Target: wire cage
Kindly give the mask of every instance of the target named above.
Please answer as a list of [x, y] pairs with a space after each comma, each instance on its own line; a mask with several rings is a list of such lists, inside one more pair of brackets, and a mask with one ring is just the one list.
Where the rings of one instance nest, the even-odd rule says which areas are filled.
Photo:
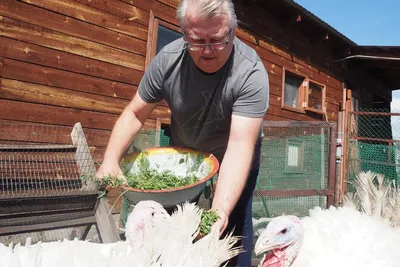
[[42, 229], [39, 225], [47, 225], [47, 229], [56, 228], [62, 222], [85, 218], [95, 215], [98, 204], [98, 197], [99, 183], [95, 179], [96, 169], [80, 123], [76, 123], [74, 127], [33, 124], [29, 123], [0, 121], [0, 236], [27, 232]]
[[261, 166], [253, 203], [253, 217], [271, 217], [287, 213], [302, 216], [307, 215], [309, 209], [315, 206], [326, 207], [333, 204], [336, 175], [336, 162], [335, 158], [336, 152], [336, 124], [327, 122], [287, 121], [271, 122], [264, 123], [264, 138], [262, 146]]
[[[255, 234], [253, 239], [254, 243], [258, 237], [256, 232], [267, 225], [262, 218], [270, 218], [286, 214], [292, 214], [300, 217], [307, 216], [311, 208], [318, 206], [324, 208], [334, 204], [336, 173], [336, 124], [331, 122], [293, 121], [265, 121], [263, 128], [264, 136], [261, 151], [261, 162], [259, 174], [253, 197], [252, 208], [252, 214]], [[252, 266], [258, 266], [259, 260], [253, 252], [252, 257]]]

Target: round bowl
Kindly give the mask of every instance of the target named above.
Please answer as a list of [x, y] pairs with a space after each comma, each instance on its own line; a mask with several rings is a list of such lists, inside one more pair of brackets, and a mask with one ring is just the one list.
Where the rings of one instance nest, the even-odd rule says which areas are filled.
[[186, 201], [192, 202], [197, 201], [204, 189], [208, 181], [215, 176], [219, 168], [219, 163], [216, 157], [212, 154], [186, 148], [174, 147], [158, 147], [145, 149], [139, 153], [135, 152], [127, 155], [123, 157], [124, 166], [123, 171], [128, 175], [131, 173], [138, 173], [143, 162], [140, 159], [147, 158], [145, 166], [150, 169], [155, 169], [160, 171], [169, 170], [175, 175], [186, 177], [189, 174], [194, 174], [200, 179], [196, 182], [185, 186], [160, 190], [144, 190], [127, 186], [120, 186], [121, 190], [124, 191], [124, 196], [128, 199], [130, 203], [134, 205], [143, 200], [153, 200], [159, 203], [166, 208], [172, 208]]

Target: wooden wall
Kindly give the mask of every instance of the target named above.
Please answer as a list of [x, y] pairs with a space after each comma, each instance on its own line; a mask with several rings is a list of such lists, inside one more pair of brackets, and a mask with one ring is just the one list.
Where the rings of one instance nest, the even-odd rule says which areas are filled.
[[[99, 137], [93, 145], [103, 146], [118, 116], [134, 94], [145, 67], [150, 11], [163, 20], [176, 23], [175, 10], [178, 0], [6, 0], [1, 0], [0, 8], [0, 120], [7, 120], [72, 126], [75, 122], [80, 121], [87, 132], [95, 132]], [[293, 57], [290, 53], [270, 44], [255, 34], [241, 27], [237, 30], [237, 36], [255, 49], [263, 60], [270, 76], [270, 107], [265, 118], [269, 120], [316, 120], [321, 119], [294, 112], [281, 109], [283, 67], [288, 68], [302, 75], [306, 75], [327, 86], [327, 108], [329, 120], [337, 121], [338, 103], [342, 98], [341, 83], [313, 66]], [[163, 103], [151, 116], [145, 127], [155, 127], [157, 117], [169, 117], [168, 108]]]
[[[59, 125], [71, 127], [77, 122], [81, 122], [97, 162], [101, 162], [104, 150], [114, 123], [135, 92], [145, 69], [148, 40], [153, 35], [149, 31], [151, 13], [165, 21], [176, 24], [175, 13], [179, 0], [5, 0], [0, 0], [0, 122], [25, 122], [48, 125]], [[322, 120], [321, 116], [312, 116], [281, 109], [283, 69], [287, 68], [297, 73], [311, 78], [327, 86], [327, 112], [329, 121], [337, 121], [339, 102], [342, 97], [341, 82], [315, 66], [293, 56], [289, 51], [279, 48], [244, 27], [239, 27], [236, 34], [242, 40], [255, 49], [262, 59], [269, 74], [270, 84], [270, 108], [265, 116], [265, 120]], [[145, 128], [154, 128], [158, 117], [169, 117], [168, 107], [163, 102], [152, 114], [146, 124]]]

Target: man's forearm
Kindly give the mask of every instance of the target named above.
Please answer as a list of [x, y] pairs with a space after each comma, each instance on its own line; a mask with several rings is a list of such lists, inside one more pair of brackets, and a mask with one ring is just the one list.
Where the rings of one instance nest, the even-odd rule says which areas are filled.
[[217, 185], [212, 205], [212, 209], [222, 210], [228, 217], [230, 215], [238, 200], [245, 186], [249, 172], [253, 153], [253, 149], [249, 149], [249, 145], [248, 142], [241, 142], [230, 149], [231, 151], [227, 150], [220, 168]]
[[118, 119], [113, 129], [104, 157], [105, 160], [116, 160], [118, 161], [124, 152], [128, 147], [139, 132], [142, 126], [142, 124], [137, 118], [135, 114], [130, 109], [126, 108]]

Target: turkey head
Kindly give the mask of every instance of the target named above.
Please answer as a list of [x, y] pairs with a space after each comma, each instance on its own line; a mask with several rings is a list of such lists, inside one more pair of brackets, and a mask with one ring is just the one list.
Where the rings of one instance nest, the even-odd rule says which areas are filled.
[[259, 267], [289, 267], [295, 259], [300, 249], [304, 236], [304, 230], [299, 218], [295, 216], [289, 215], [287, 216], [280, 216], [275, 218], [270, 221], [266, 228], [261, 234], [257, 240], [254, 249], [255, 254], [258, 256], [262, 254], [266, 254], [262, 257]]

